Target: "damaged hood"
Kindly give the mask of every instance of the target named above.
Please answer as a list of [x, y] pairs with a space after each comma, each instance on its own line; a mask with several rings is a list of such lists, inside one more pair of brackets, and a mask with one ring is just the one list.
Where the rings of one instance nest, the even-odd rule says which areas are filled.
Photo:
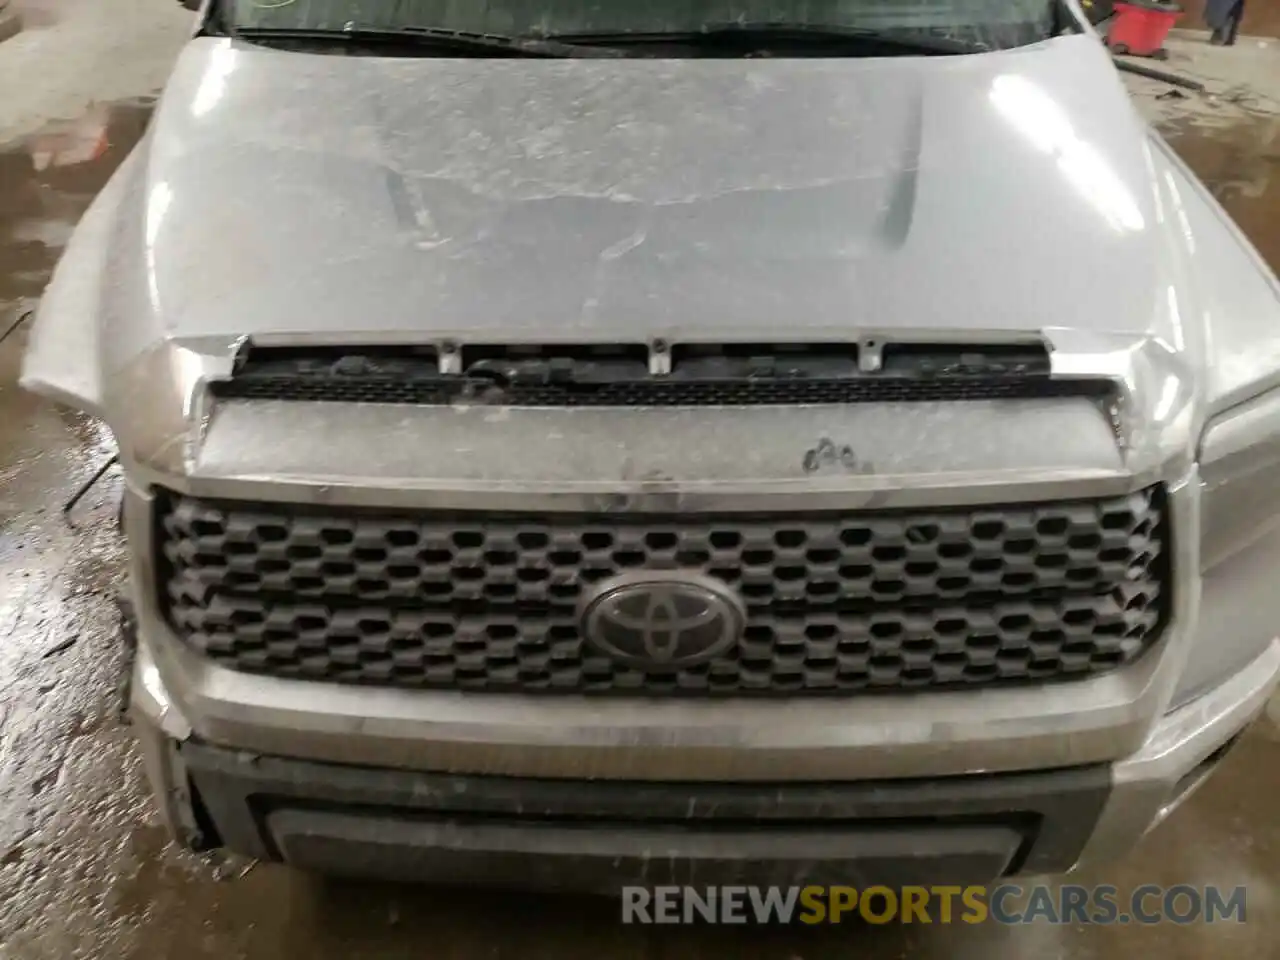
[[285, 52], [208, 38], [188, 45], [164, 94], [138, 168], [145, 299], [168, 337], [311, 336], [352, 340], [376, 336], [611, 340], [793, 330], [1037, 330], [1060, 327], [1160, 333], [1160, 252], [1145, 132], [1098, 42], [1077, 36], [1010, 52], [958, 57], [872, 59], [534, 60], [345, 57]]

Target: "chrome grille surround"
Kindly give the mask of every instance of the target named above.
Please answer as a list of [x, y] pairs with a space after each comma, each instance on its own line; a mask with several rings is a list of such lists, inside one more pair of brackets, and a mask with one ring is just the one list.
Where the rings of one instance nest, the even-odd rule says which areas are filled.
[[[1155, 642], [1167, 617], [1169, 541], [1162, 488], [1099, 500], [925, 511], [664, 517], [419, 513], [223, 502], [168, 495], [157, 501], [162, 606], [180, 639], [224, 667], [275, 676], [392, 686], [488, 691], [654, 695], [788, 695], [991, 685], [1088, 677], [1133, 661]], [[669, 674], [646, 673], [613, 662], [582, 641], [573, 611], [585, 585], [636, 567], [698, 569], [736, 586], [748, 605], [749, 623], [742, 643], [714, 661]]]

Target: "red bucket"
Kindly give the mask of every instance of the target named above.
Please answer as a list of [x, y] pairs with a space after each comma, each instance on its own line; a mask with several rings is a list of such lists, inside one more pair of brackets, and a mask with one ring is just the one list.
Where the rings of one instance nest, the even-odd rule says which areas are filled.
[[1137, 56], [1163, 58], [1165, 42], [1171, 29], [1184, 11], [1178, 4], [1148, 0], [1148, 2], [1118, 2], [1114, 4], [1115, 16], [1108, 33], [1107, 44], [1116, 54], [1131, 54]]

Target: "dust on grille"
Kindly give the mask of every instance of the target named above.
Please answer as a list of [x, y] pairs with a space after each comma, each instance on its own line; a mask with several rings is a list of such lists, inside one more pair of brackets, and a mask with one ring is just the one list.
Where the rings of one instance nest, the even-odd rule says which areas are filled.
[[[918, 512], [655, 518], [386, 513], [162, 498], [158, 527], [164, 563], [160, 588], [172, 626], [183, 641], [226, 667], [278, 676], [382, 685], [483, 691], [707, 695], [830, 694], [1082, 678], [1132, 662], [1156, 640], [1167, 610], [1167, 534], [1161, 491], [1155, 488], [1105, 500]], [[711, 662], [667, 673], [644, 672], [612, 661], [583, 640], [574, 611], [589, 585], [632, 568], [699, 570], [733, 585], [748, 604], [748, 625], [740, 644]]]

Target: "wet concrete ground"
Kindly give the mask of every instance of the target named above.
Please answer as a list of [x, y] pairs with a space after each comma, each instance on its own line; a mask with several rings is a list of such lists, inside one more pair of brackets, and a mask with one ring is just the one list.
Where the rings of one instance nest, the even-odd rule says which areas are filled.
[[51, 119], [78, 119], [94, 102], [114, 102], [157, 90], [163, 83], [179, 48], [192, 29], [195, 16], [174, 0], [7, 0], [11, 9], [21, 16], [22, 30], [0, 47], [0, 143], [34, 132]]
[[[1245, 0], [1245, 14], [1242, 20], [1240, 32], [1245, 35], [1260, 35], [1275, 36], [1280, 35], [1280, 6], [1270, 0]], [[1181, 28], [1201, 28], [1205, 27], [1204, 18], [1205, 0], [1179, 0], [1185, 12], [1176, 25]]]
[[[115, 483], [110, 477], [76, 510], [74, 530], [60, 516], [60, 505], [110, 452], [109, 439], [97, 425], [17, 391], [15, 380], [26, 331], [21, 325], [0, 344], [0, 960], [87, 958], [413, 958], [603, 960], [713, 957], [782, 960], [847, 957], [1090, 958], [1160, 955], [1169, 960], [1222, 956], [1257, 958], [1280, 956], [1280, 829], [1274, 799], [1280, 795], [1280, 708], [1255, 725], [1211, 782], [1123, 864], [1072, 879], [1083, 883], [1248, 886], [1247, 924], [1147, 928], [846, 926], [815, 931], [622, 927], [614, 904], [588, 900], [315, 881], [276, 867], [195, 858], [166, 846], [127, 729], [116, 720], [116, 648], [112, 594], [122, 559], [112, 524]], [[0, 337], [39, 293], [76, 219], [143, 128], [147, 107], [139, 104], [102, 111], [0, 149]], [[1280, 118], [1260, 113], [1206, 131], [1184, 117], [1166, 131], [1174, 142], [1275, 265], [1280, 263]]]

